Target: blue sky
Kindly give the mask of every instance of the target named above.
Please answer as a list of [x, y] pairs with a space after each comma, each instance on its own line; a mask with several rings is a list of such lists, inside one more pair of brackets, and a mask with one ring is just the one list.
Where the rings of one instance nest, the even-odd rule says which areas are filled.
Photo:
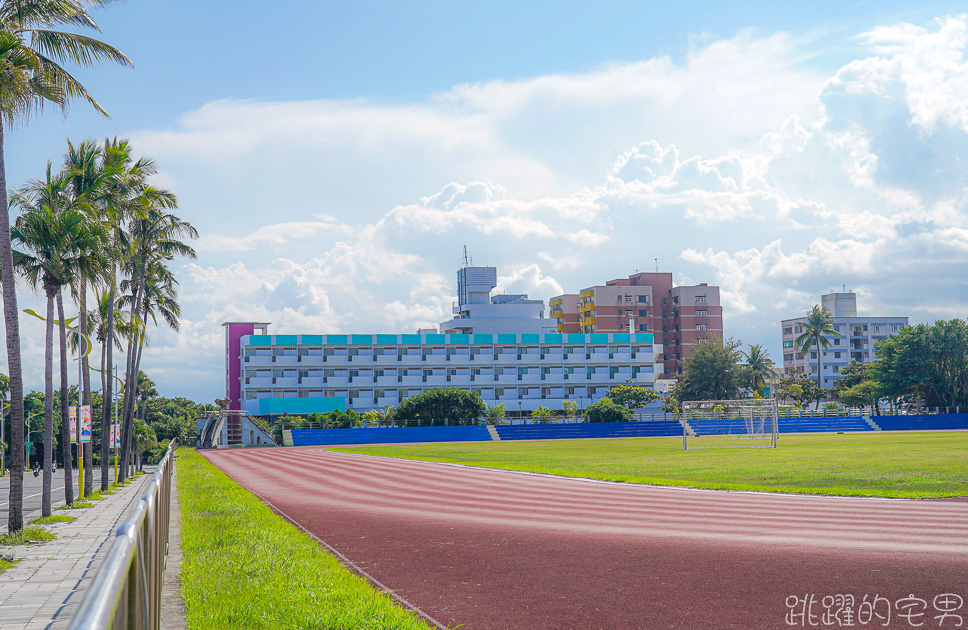
[[[724, 289], [727, 335], [764, 345], [779, 359], [778, 321], [804, 312], [822, 293], [845, 284], [859, 293], [861, 311], [926, 321], [965, 315], [966, 183], [961, 170], [968, 153], [968, 25], [954, 2], [672, 3], [319, 3], [191, 2], [150, 0], [125, 2], [96, 12], [103, 39], [121, 48], [135, 63], [134, 70], [104, 66], [76, 72], [113, 117], [105, 120], [78, 102], [65, 119], [54, 109], [10, 132], [5, 146], [8, 182], [13, 188], [42, 173], [46, 160], [59, 161], [68, 138], [127, 136], [162, 167], [157, 181], [180, 196], [180, 214], [201, 229], [198, 261], [177, 264], [185, 316], [182, 332], [156, 331], [144, 365], [165, 393], [209, 401], [223, 393], [221, 320], [249, 318], [273, 322], [273, 332], [405, 332], [446, 319], [455, 293], [454, 276], [465, 243], [478, 263], [498, 265], [502, 288], [544, 298], [652, 267], [654, 257], [681, 282], [718, 282]], [[27, 387], [42, 383], [43, 325], [24, 321]], [[38, 300], [23, 289], [24, 307]]]

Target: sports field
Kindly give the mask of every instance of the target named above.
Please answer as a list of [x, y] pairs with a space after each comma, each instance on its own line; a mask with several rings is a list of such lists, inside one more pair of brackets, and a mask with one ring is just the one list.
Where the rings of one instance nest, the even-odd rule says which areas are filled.
[[940, 432], [782, 435], [778, 448], [692, 448], [702, 446], [729, 446], [737, 443], [718, 437], [690, 438], [690, 450], [681, 450], [682, 438], [643, 438], [385, 445], [335, 448], [331, 450], [577, 477], [647, 484], [722, 489], [861, 496], [913, 498], [934, 498], [968, 496], [968, 430]]

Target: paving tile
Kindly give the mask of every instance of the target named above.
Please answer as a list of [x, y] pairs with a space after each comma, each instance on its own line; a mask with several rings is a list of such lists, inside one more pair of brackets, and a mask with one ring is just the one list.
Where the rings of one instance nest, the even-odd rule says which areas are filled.
[[119, 489], [114, 495], [107, 495], [92, 508], [65, 511], [78, 519], [74, 522], [44, 526], [57, 534], [57, 540], [45, 545], [32, 545], [3, 549], [19, 560], [17, 565], [0, 575], [0, 627], [4, 630], [43, 628], [48, 629], [66, 628], [102, 558], [109, 548], [117, 527], [127, 512], [131, 503], [144, 494], [149, 474], [141, 482]]

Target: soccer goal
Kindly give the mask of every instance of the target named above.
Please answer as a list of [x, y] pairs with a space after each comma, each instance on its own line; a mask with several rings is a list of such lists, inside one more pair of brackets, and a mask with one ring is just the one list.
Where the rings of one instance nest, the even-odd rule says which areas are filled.
[[[689, 401], [682, 402], [681, 422], [683, 426], [683, 450], [692, 448], [755, 447], [776, 448], [778, 433], [778, 414], [776, 398], [762, 399]], [[696, 438], [716, 436], [716, 439], [697, 440]]]

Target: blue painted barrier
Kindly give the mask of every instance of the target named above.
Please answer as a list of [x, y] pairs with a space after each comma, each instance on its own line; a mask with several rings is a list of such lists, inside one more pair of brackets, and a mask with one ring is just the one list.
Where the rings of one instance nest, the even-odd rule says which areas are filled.
[[968, 429], [968, 414], [937, 414], [933, 415], [873, 416], [872, 420], [884, 431], [893, 431], [908, 430], [912, 431], [925, 430]]

